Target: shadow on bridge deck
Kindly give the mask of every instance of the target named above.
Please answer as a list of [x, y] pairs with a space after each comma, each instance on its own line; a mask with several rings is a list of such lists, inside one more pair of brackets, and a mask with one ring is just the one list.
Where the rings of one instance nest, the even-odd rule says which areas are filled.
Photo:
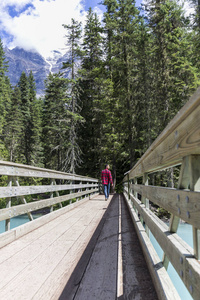
[[[109, 201], [105, 201], [102, 195], [95, 196], [90, 200], [84, 199], [76, 203], [66, 212], [67, 207], [53, 213], [46, 223], [26, 234], [0, 249], [0, 299], [5, 300], [42, 300], [64, 300], [87, 300], [144, 299], [153, 300], [158, 299], [145, 263], [141, 248], [125, 203], [122, 197], [116, 194]], [[22, 226], [20, 230], [31, 224], [27, 223]], [[41, 222], [36, 220], [34, 222]]]
[[[148, 270], [145, 261], [140, 245], [125, 202], [122, 196], [115, 194], [112, 198], [103, 217], [100, 222], [93, 235], [82, 256], [67, 283], [59, 299], [60, 300], [93, 300], [136, 299], [141, 299], [156, 300], [157, 296]], [[99, 197], [92, 199], [92, 201], [100, 201]]]

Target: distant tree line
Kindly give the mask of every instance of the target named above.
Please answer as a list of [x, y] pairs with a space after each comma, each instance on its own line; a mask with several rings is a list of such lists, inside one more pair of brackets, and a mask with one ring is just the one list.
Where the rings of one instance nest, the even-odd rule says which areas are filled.
[[[189, 17], [185, 17], [183, 9], [179, 1], [169, 0], [148, 0], [144, 6], [141, 15], [133, 0], [102, 0], [106, 10], [102, 24], [94, 11], [88, 10], [86, 23], [84, 29], [77, 20], [72, 19], [71, 24], [63, 25], [66, 30], [66, 44], [70, 51], [69, 60], [65, 62], [59, 73], [49, 75], [45, 83], [45, 96], [37, 100], [34, 77], [31, 71], [28, 76], [23, 72], [17, 85], [12, 87], [6, 73], [8, 63], [5, 59], [2, 42], [0, 46], [0, 158], [5, 160], [98, 177], [102, 167], [107, 161], [112, 166], [112, 170], [115, 180], [120, 181], [124, 173], [133, 166], [177, 112], [186, 102], [199, 85], [200, 81], [200, 1], [190, 1], [195, 9], [195, 14]], [[65, 75], [66, 72], [70, 74], [67, 79]]]

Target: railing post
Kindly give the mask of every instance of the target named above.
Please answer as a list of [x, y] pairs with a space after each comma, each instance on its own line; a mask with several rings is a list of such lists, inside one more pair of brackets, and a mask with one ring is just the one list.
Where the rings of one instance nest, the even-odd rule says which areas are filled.
[[[200, 191], [200, 155], [191, 155], [183, 158], [183, 162], [182, 164], [179, 178], [178, 189], [189, 189], [192, 191]], [[196, 259], [200, 260], [200, 230], [196, 228], [193, 225], [193, 239], [194, 255]], [[178, 227], [180, 219], [179, 217], [172, 215], [171, 215], [169, 227], [169, 231], [174, 233], [177, 232]], [[167, 270], [169, 262], [169, 261], [165, 254], [164, 253], [163, 260], [163, 264]], [[178, 194], [178, 201], [180, 201], [180, 197]], [[189, 199], [185, 199], [185, 201], [189, 201]], [[190, 218], [189, 212], [188, 214], [188, 218]], [[178, 210], [180, 211], [180, 209], [178, 206]]]
[[[138, 199], [138, 194], [134, 189], [134, 197]], [[135, 186], [138, 182], [137, 177], [135, 177], [134, 180], [134, 181]], [[138, 211], [135, 207], [134, 205], [134, 208], [136, 212], [136, 213], [138, 217]]]
[[[14, 180], [15, 185], [19, 187], [20, 185], [18, 179], [15, 177], [13, 177], [13, 182]], [[24, 196], [20, 196], [21, 200], [21, 201], [23, 204], [27, 204], [26, 200]], [[27, 214], [29, 218], [30, 221], [34, 220], [33, 219], [33, 217], [31, 213], [29, 212], [27, 212]]]
[[[6, 219], [5, 224], [5, 231], [11, 230], [10, 229], [10, 219]], [[10, 208], [11, 206], [11, 197], [8, 197], [7, 199], [6, 208]], [[12, 187], [12, 177], [10, 176], [8, 176], [8, 187]]]
[[130, 202], [130, 184], [129, 173], [127, 174], [128, 180], [128, 199]]
[[[149, 209], [149, 199], [145, 198], [147, 197], [142, 196], [142, 203], [144, 203], [146, 208]], [[143, 185], [147, 186], [148, 184], [148, 174], [146, 173], [144, 173], [143, 178]], [[147, 225], [145, 225], [145, 230], [148, 236], [149, 236], [149, 229]]]
[[[190, 190], [195, 191], [200, 191], [200, 155], [191, 155], [189, 158], [189, 165], [190, 183]], [[200, 230], [196, 228], [193, 225], [193, 239], [194, 255], [196, 259], [200, 260]], [[188, 218], [190, 217], [188, 213]], [[188, 200], [189, 202], [189, 199]]]
[[[50, 212], [53, 212], [53, 205], [51, 205], [50, 210]], [[51, 181], [51, 185], [54, 185], [54, 182], [52, 178]], [[51, 198], [53, 198], [53, 192], [51, 192], [50, 197]]]

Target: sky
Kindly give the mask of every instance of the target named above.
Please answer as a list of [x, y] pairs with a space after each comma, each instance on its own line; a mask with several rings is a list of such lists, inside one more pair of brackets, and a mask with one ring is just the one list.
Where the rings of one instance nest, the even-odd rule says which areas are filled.
[[[61, 52], [66, 52], [66, 30], [61, 24], [71, 24], [71, 18], [78, 20], [84, 25], [84, 23], [89, 6], [98, 14], [101, 20], [103, 16], [104, 6], [100, 5], [101, 0], [0, 0], [0, 37], [3, 43], [3, 45], [11, 49], [17, 46], [29, 51], [38, 51], [43, 57], [48, 58], [51, 54], [53, 50], [57, 50]], [[136, 7], [141, 4], [142, 0], [136, 0]]]
[[[84, 23], [89, 6], [98, 14], [101, 20], [103, 14], [104, 6], [100, 5], [101, 0], [0, 0], [0, 37], [3, 43], [3, 46], [11, 49], [17, 46], [29, 51], [36, 51], [46, 58], [50, 56], [53, 50], [57, 50], [61, 52], [66, 52], [66, 30], [62, 25], [71, 23], [71, 18], [78, 20], [84, 24]], [[137, 0], [139, 4], [141, 0]]]

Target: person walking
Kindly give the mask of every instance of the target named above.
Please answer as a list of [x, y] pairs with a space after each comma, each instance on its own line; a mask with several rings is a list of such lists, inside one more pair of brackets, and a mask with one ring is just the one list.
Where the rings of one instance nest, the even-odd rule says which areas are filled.
[[105, 196], [105, 201], [107, 201], [109, 197], [110, 187], [110, 185], [114, 186], [113, 185], [112, 177], [109, 164], [106, 164], [104, 170], [102, 170], [101, 174], [102, 186], [103, 184], [103, 189]]

